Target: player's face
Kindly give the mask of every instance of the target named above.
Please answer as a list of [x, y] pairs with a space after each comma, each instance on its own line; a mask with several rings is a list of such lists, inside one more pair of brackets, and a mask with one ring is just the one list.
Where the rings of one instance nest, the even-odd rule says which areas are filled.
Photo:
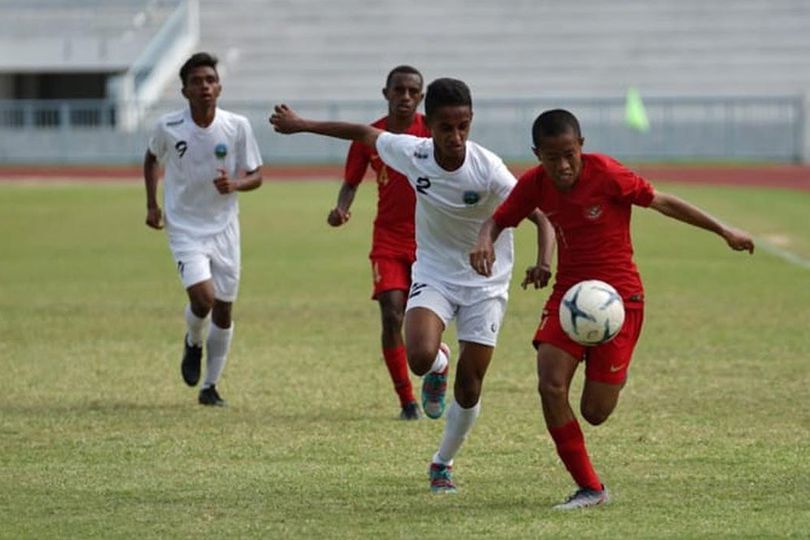
[[572, 129], [562, 134], [551, 137], [543, 137], [534, 151], [539, 160], [557, 188], [562, 191], [567, 191], [573, 188], [581, 173], [582, 167], [581, 149], [585, 139], [576, 136]]
[[421, 77], [415, 74], [407, 73], [396, 73], [392, 75], [390, 83], [387, 87], [383, 89], [383, 94], [388, 103], [389, 115], [395, 116], [406, 119], [410, 118], [415, 114], [416, 110], [423, 98], [422, 85], [422, 81]]
[[215, 69], [209, 66], [200, 66], [190, 70], [185, 85], [182, 90], [182, 94], [188, 99], [192, 106], [202, 107], [215, 105], [221, 91], [221, 86], [218, 75]]
[[436, 161], [444, 168], [448, 170], [454, 170], [462, 165], [465, 157], [466, 143], [471, 125], [473, 113], [470, 107], [466, 105], [460, 106], [447, 106], [439, 107], [427, 120], [432, 136]]

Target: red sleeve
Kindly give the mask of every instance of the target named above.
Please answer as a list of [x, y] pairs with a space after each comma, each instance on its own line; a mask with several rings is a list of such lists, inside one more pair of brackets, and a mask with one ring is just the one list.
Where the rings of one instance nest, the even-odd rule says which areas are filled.
[[364, 178], [371, 155], [369, 147], [362, 143], [355, 141], [350, 146], [346, 160], [344, 172], [344, 181], [349, 184], [355, 186], [359, 184]]
[[538, 181], [539, 169], [535, 168], [526, 172], [522, 175], [509, 195], [497, 209], [493, 215], [493, 219], [498, 226], [502, 228], [515, 227], [535, 209], [539, 204], [541, 195]]
[[654, 195], [654, 188], [648, 181], [631, 170], [627, 168], [617, 161], [608, 158], [605, 162], [606, 170], [610, 178], [611, 194], [624, 202], [644, 207], [649, 207], [652, 202]]

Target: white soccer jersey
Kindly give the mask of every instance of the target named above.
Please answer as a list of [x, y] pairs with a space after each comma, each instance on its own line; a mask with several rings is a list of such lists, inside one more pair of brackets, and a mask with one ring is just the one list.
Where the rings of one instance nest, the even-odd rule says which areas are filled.
[[405, 175], [415, 190], [417, 199], [415, 219], [417, 251], [417, 259], [412, 269], [412, 281], [477, 288], [486, 296], [505, 294], [508, 288], [513, 262], [513, 242], [511, 229], [503, 232], [495, 244], [496, 259], [491, 277], [484, 277], [475, 272], [469, 261], [469, 253], [476, 243], [481, 225], [490, 217], [516, 184], [516, 180], [498, 156], [473, 142], [467, 141], [465, 160], [462, 166], [454, 171], [446, 171], [435, 162], [433, 139], [385, 132], [377, 137], [376, 148], [382, 161]]
[[213, 182], [218, 175], [217, 169], [225, 169], [229, 177], [235, 177], [240, 173], [255, 170], [262, 164], [260, 152], [249, 122], [245, 117], [217, 108], [213, 123], [205, 128], [199, 126], [192, 120], [190, 108], [161, 116], [148, 145], [149, 150], [164, 165], [164, 200], [166, 228], [169, 233], [180, 233], [196, 236], [202, 236], [220, 233], [238, 214], [237, 193], [219, 194]]

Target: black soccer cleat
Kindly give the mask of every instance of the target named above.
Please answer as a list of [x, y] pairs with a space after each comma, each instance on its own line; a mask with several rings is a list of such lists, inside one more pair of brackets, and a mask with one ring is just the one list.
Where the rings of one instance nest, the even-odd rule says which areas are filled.
[[198, 397], [199, 404], [203, 405], [221, 407], [225, 407], [226, 403], [218, 393], [215, 386], [210, 386], [201, 390]]
[[199, 381], [201, 372], [202, 346], [189, 345], [188, 340], [188, 334], [184, 339], [184, 352], [181, 364], [181, 372], [183, 379], [188, 386], [196, 386]]
[[401, 410], [400, 415], [400, 419], [408, 421], [415, 420], [419, 420], [421, 415], [419, 408], [416, 402], [412, 401], [404, 405]]

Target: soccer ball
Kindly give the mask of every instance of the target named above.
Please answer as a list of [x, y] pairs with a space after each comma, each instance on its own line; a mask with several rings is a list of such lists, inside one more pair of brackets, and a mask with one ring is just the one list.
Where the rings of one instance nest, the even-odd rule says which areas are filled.
[[625, 314], [622, 299], [614, 288], [607, 283], [597, 280], [587, 280], [578, 283], [571, 287], [563, 296], [559, 311], [560, 323], [566, 334], [574, 341], [582, 345], [591, 346], [608, 342], [618, 334], [624, 322]]

